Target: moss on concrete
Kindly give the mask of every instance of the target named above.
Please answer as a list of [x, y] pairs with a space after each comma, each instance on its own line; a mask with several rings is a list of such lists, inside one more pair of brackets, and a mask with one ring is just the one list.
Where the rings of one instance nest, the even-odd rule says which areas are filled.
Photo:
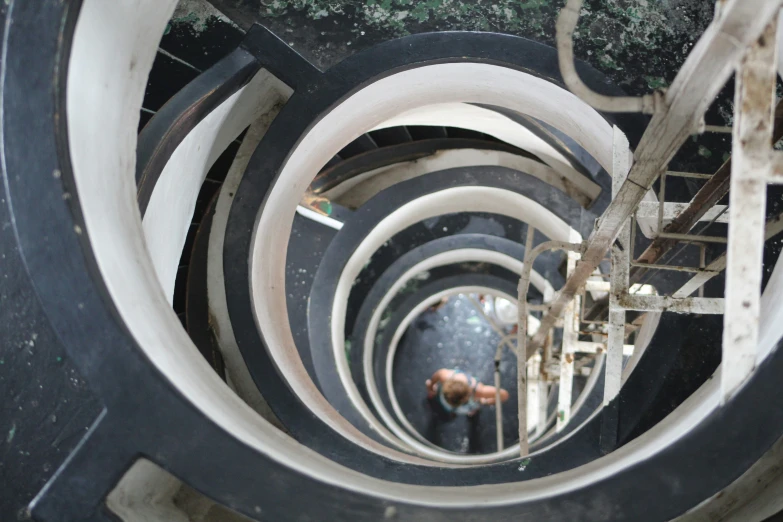
[[[553, 45], [557, 12], [565, 2], [557, 0], [276, 0], [270, 2], [247, 0], [242, 4], [245, 11], [252, 11], [261, 22], [296, 36], [289, 40], [304, 53], [311, 52], [316, 55], [316, 60], [347, 54], [386, 39], [426, 31], [462, 30], [499, 32], [518, 35]], [[709, 0], [586, 0], [575, 39], [576, 53], [611, 77], [614, 82], [633, 92], [641, 92], [666, 86], [689, 52], [693, 44], [712, 18], [714, 4]], [[217, 4], [231, 6], [232, 0], [217, 0]]]
[[[211, 0], [215, 5], [245, 29], [256, 21], [263, 23], [311, 61], [323, 69], [356, 52], [392, 38], [421, 32], [459, 30], [500, 32], [524, 37], [554, 46], [556, 16], [566, 0], [223, 0]], [[607, 75], [610, 81], [634, 96], [669, 86], [696, 42], [713, 18], [715, 0], [585, 0], [579, 25], [575, 34], [575, 54]], [[718, 166], [728, 142], [726, 135], [706, 135], [686, 145], [678, 157], [685, 161], [676, 168], [709, 171]], [[733, 87], [729, 84], [705, 118], [709, 124], [731, 124]], [[715, 153], [706, 155], [700, 145]]]

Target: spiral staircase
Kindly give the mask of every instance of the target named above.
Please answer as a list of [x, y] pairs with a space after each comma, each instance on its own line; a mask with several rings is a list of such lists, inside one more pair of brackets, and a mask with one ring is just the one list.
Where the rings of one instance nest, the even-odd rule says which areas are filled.
[[[157, 47], [176, 2], [172, 0], [13, 1], [6, 7], [2, 41], [2, 278], [4, 346], [61, 351], [90, 408], [62, 410], [90, 422], [20, 516], [41, 520], [399, 520], [628, 521], [766, 520], [782, 509], [780, 472], [783, 411], [777, 400], [783, 368], [780, 249], [783, 161], [772, 147], [783, 135], [783, 120], [775, 98], [778, 0], [726, 0], [668, 90], [630, 98], [590, 65], [574, 60], [570, 40], [582, 1], [569, 0], [558, 22], [558, 49], [506, 34], [462, 32], [428, 33], [387, 41], [321, 71], [262, 25], [254, 25], [225, 57], [199, 73], [140, 125], [140, 110]], [[463, 362], [486, 383], [509, 389], [511, 400], [481, 410], [480, 451], [443, 443], [443, 435], [464, 429], [460, 419], [435, 437], [425, 429], [432, 415], [422, 383], [433, 371]], [[732, 133], [732, 157], [715, 173], [677, 172], [668, 167], [681, 145], [706, 133]], [[734, 128], [705, 127], [702, 115], [736, 72]]]

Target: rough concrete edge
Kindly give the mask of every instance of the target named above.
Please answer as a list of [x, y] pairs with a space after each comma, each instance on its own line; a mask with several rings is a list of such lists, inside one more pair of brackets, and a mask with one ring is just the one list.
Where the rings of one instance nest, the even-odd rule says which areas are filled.
[[671, 522], [714, 522], [718, 521], [729, 522], [757, 522], [776, 512], [781, 506], [783, 483], [783, 437], [774, 444], [770, 450], [739, 478], [723, 490]]
[[181, 22], [190, 23], [196, 32], [200, 32], [204, 30], [208, 21], [212, 18], [216, 18], [223, 22], [227, 23], [240, 30], [242, 29], [220, 10], [206, 0], [179, 0], [172, 16], [171, 20], [175, 22]]

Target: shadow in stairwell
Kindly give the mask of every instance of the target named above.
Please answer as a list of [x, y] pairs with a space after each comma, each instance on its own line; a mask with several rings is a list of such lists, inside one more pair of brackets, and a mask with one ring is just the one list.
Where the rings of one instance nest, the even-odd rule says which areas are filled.
[[[491, 406], [485, 406], [474, 417], [454, 416], [444, 413], [435, 401], [426, 399], [425, 381], [439, 368], [458, 368], [470, 374], [483, 383], [492, 384], [494, 367], [493, 359], [500, 337], [485, 320], [466, 296], [454, 296], [438, 309], [426, 311], [413, 322], [400, 343], [394, 361], [393, 385], [399, 404], [407, 419], [425, 438], [444, 449], [468, 454], [492, 453], [496, 448], [495, 409]], [[512, 445], [516, 440], [518, 431], [516, 381], [517, 364], [515, 356], [505, 349], [501, 365], [501, 385], [511, 394], [503, 413], [504, 445]]]

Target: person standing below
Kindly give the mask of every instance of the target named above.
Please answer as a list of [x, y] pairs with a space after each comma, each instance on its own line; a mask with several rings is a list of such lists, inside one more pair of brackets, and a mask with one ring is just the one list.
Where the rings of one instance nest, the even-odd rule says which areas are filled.
[[[483, 405], [494, 405], [496, 398], [496, 388], [479, 382], [472, 376], [458, 369], [447, 369], [443, 368], [438, 370], [426, 382], [427, 396], [430, 400], [437, 398], [438, 405], [450, 416], [463, 415], [474, 416]], [[505, 389], [500, 389], [501, 402], [508, 401], [509, 395]]]

